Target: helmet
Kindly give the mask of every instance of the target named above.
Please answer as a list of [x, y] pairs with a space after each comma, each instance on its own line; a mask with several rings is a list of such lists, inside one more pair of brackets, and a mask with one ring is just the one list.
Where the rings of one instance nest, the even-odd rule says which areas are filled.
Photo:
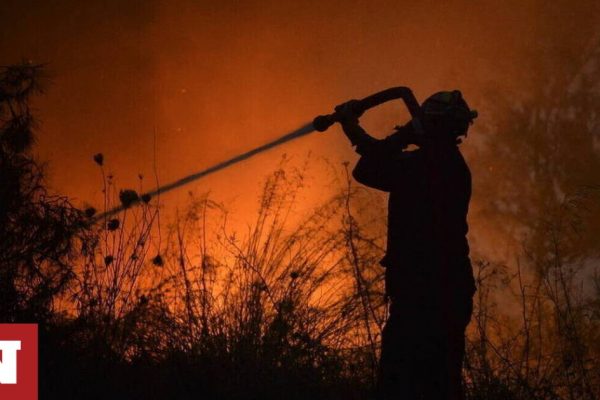
[[449, 135], [454, 138], [464, 135], [466, 136], [469, 126], [478, 115], [477, 110], [470, 110], [459, 89], [452, 91], [444, 91], [436, 93], [425, 100], [421, 106], [423, 114], [424, 124], [426, 129], [437, 135]]

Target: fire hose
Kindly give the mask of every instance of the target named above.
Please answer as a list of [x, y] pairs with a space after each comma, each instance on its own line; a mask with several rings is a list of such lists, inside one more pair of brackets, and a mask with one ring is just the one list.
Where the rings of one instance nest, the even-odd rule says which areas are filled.
[[[97, 215], [94, 219], [96, 221], [103, 220], [137, 204], [143, 200], [147, 202], [150, 198], [166, 193], [252, 157], [257, 154], [261, 153], [288, 142], [315, 132], [323, 132], [340, 120], [340, 115], [335, 112], [331, 114], [317, 116], [313, 121], [279, 138], [200, 171], [159, 187], [151, 191], [141, 194], [132, 200]], [[352, 111], [358, 115], [368, 110], [391, 100], [403, 99], [412, 118], [412, 123], [417, 133], [422, 133], [421, 119], [421, 109], [411, 90], [405, 87], [394, 87], [353, 102]]]

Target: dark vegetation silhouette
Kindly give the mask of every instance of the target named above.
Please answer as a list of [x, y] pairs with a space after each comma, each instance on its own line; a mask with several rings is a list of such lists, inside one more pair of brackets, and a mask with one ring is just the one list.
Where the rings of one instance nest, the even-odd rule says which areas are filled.
[[54, 299], [63, 292], [74, 275], [72, 262], [74, 256], [73, 239], [81, 226], [80, 213], [70, 205], [67, 198], [48, 194], [43, 182], [43, 166], [36, 162], [30, 152], [35, 140], [34, 131], [36, 123], [29, 109], [29, 101], [31, 96], [41, 91], [40, 80], [41, 66], [27, 66], [4, 67], [0, 77], [0, 238], [0, 319], [7, 322], [28, 322], [50, 318]]
[[[295, 169], [286, 162], [266, 180], [254, 222], [243, 235], [229, 229], [227, 208], [207, 196], [190, 196], [189, 206], [168, 223], [160, 220], [159, 199], [152, 199], [95, 225], [90, 223], [94, 209], [78, 210], [64, 197], [50, 194], [44, 185], [43, 166], [32, 155], [35, 123], [28, 106], [32, 95], [40, 92], [41, 67], [24, 65], [2, 69], [0, 76], [0, 250], [1, 322], [38, 322], [40, 326], [40, 392], [43, 398], [132, 399], [175, 398], [253, 399], [360, 398], [372, 398], [382, 328], [387, 312], [383, 298], [383, 271], [379, 265], [385, 242], [385, 199], [353, 183], [344, 168], [333, 182], [340, 190], [300, 219], [295, 207], [306, 180], [305, 169]], [[600, 278], [598, 266], [596, 195], [598, 152], [591, 151], [599, 134], [591, 118], [600, 101], [583, 81], [577, 90], [558, 82], [549, 93], [535, 94], [520, 105], [497, 101], [496, 129], [487, 135], [493, 146], [482, 146], [473, 161], [475, 197], [489, 224], [516, 242], [508, 260], [477, 253], [474, 266], [478, 288], [468, 337], [464, 377], [468, 399], [591, 400], [600, 396]], [[103, 174], [104, 210], [129, 201], [136, 192], [120, 192], [109, 173], [104, 173], [104, 156], [93, 156]], [[594, 79], [583, 71], [580, 79]], [[563, 95], [563, 106], [553, 103]]]

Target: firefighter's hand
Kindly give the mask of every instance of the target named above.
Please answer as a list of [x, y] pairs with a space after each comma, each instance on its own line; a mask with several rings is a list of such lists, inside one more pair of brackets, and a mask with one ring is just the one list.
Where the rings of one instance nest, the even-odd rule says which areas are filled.
[[411, 129], [406, 130], [405, 132], [405, 136], [407, 144], [413, 144], [418, 146], [422, 146], [423, 144], [423, 137], [414, 130], [412, 125], [411, 124]]
[[404, 148], [405, 148], [412, 144], [419, 146], [423, 145], [423, 138], [414, 130], [413, 126], [410, 122], [402, 126], [396, 126], [395, 131], [390, 137], [393, 143], [397, 144]]
[[341, 124], [358, 124], [358, 119], [362, 114], [359, 104], [361, 103], [357, 100], [351, 100], [335, 107], [335, 111]]

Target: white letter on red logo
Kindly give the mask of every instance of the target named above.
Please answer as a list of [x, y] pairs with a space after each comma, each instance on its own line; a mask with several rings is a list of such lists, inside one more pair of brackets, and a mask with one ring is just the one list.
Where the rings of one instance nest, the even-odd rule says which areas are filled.
[[0, 341], [0, 349], [2, 352], [2, 360], [0, 364], [0, 384], [17, 384], [17, 351], [21, 350], [21, 341]]

